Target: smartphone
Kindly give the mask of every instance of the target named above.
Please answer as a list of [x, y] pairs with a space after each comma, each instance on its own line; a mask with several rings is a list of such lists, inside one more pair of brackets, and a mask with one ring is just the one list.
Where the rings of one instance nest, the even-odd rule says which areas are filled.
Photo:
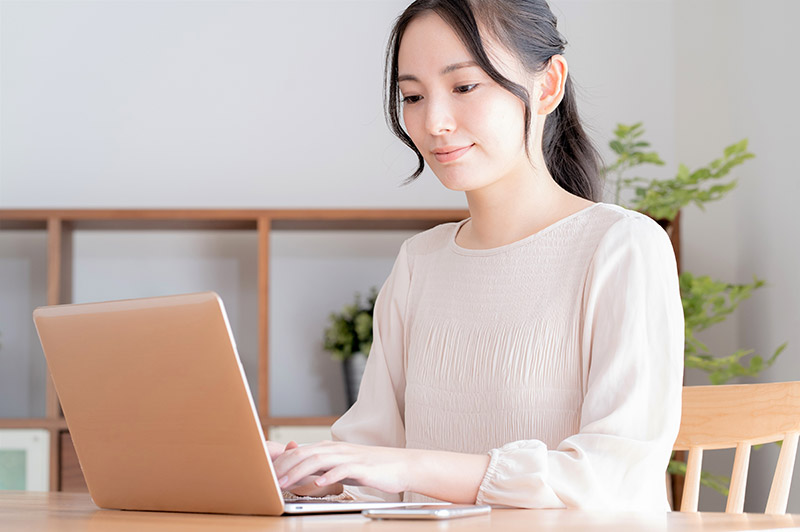
[[369, 509], [361, 512], [363, 516], [374, 519], [418, 519], [441, 520], [489, 514], [492, 508], [488, 505], [458, 505], [457, 504], [444, 506], [438, 505], [397, 508]]

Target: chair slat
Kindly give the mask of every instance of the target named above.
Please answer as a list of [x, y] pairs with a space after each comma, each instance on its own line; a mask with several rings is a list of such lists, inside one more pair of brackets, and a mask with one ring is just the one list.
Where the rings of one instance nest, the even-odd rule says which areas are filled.
[[702, 448], [691, 448], [688, 454], [686, 474], [683, 494], [681, 502], [680, 510], [684, 512], [696, 512], [698, 507], [700, 480], [703, 452]]
[[734, 463], [728, 497], [725, 511], [728, 513], [742, 513], [744, 503], [747, 477], [751, 452], [751, 445], [748, 443], [739, 443], [736, 448]]
[[787, 434], [783, 441], [766, 508], [766, 514], [785, 514], [797, 450], [799, 433], [795, 433]]

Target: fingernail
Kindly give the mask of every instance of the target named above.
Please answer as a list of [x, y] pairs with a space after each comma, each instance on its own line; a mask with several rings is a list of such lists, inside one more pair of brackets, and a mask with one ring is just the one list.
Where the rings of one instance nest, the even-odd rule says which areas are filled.
[[319, 477], [315, 482], [316, 485], [319, 486], [325, 485], [327, 483], [327, 479], [323, 478], [325, 477]]
[[288, 481], [288, 476], [284, 476], [279, 479], [279, 483], [280, 487], [285, 487], [285, 485]]

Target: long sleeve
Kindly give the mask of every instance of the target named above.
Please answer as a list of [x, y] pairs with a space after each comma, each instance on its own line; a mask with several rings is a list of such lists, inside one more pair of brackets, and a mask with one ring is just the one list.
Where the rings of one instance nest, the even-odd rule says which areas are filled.
[[[405, 242], [401, 247], [393, 268], [377, 297], [373, 317], [373, 343], [369, 354], [356, 403], [331, 427], [333, 439], [352, 443], [405, 448], [404, 410], [405, 378], [404, 358], [405, 354], [405, 334], [404, 319], [410, 282], [410, 272]], [[346, 492], [354, 498], [364, 500], [399, 500], [402, 494], [387, 494], [374, 489], [346, 486]]]
[[582, 294], [582, 330], [580, 334], [584, 381], [579, 433], [565, 438], [554, 450], [537, 440], [515, 441], [490, 451], [491, 461], [479, 490], [477, 503], [532, 508], [668, 509], [664, 475], [679, 426], [682, 383], [684, 338], [683, 314], [674, 254], [666, 233], [649, 218], [628, 215], [613, 224], [599, 242], [590, 263]]

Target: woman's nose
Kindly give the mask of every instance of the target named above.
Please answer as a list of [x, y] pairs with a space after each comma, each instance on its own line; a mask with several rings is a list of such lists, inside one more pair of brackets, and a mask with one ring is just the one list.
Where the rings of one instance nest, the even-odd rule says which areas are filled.
[[454, 131], [456, 126], [455, 120], [451, 109], [445, 102], [439, 101], [430, 101], [427, 107], [426, 122], [426, 128], [431, 135], [440, 135]]

